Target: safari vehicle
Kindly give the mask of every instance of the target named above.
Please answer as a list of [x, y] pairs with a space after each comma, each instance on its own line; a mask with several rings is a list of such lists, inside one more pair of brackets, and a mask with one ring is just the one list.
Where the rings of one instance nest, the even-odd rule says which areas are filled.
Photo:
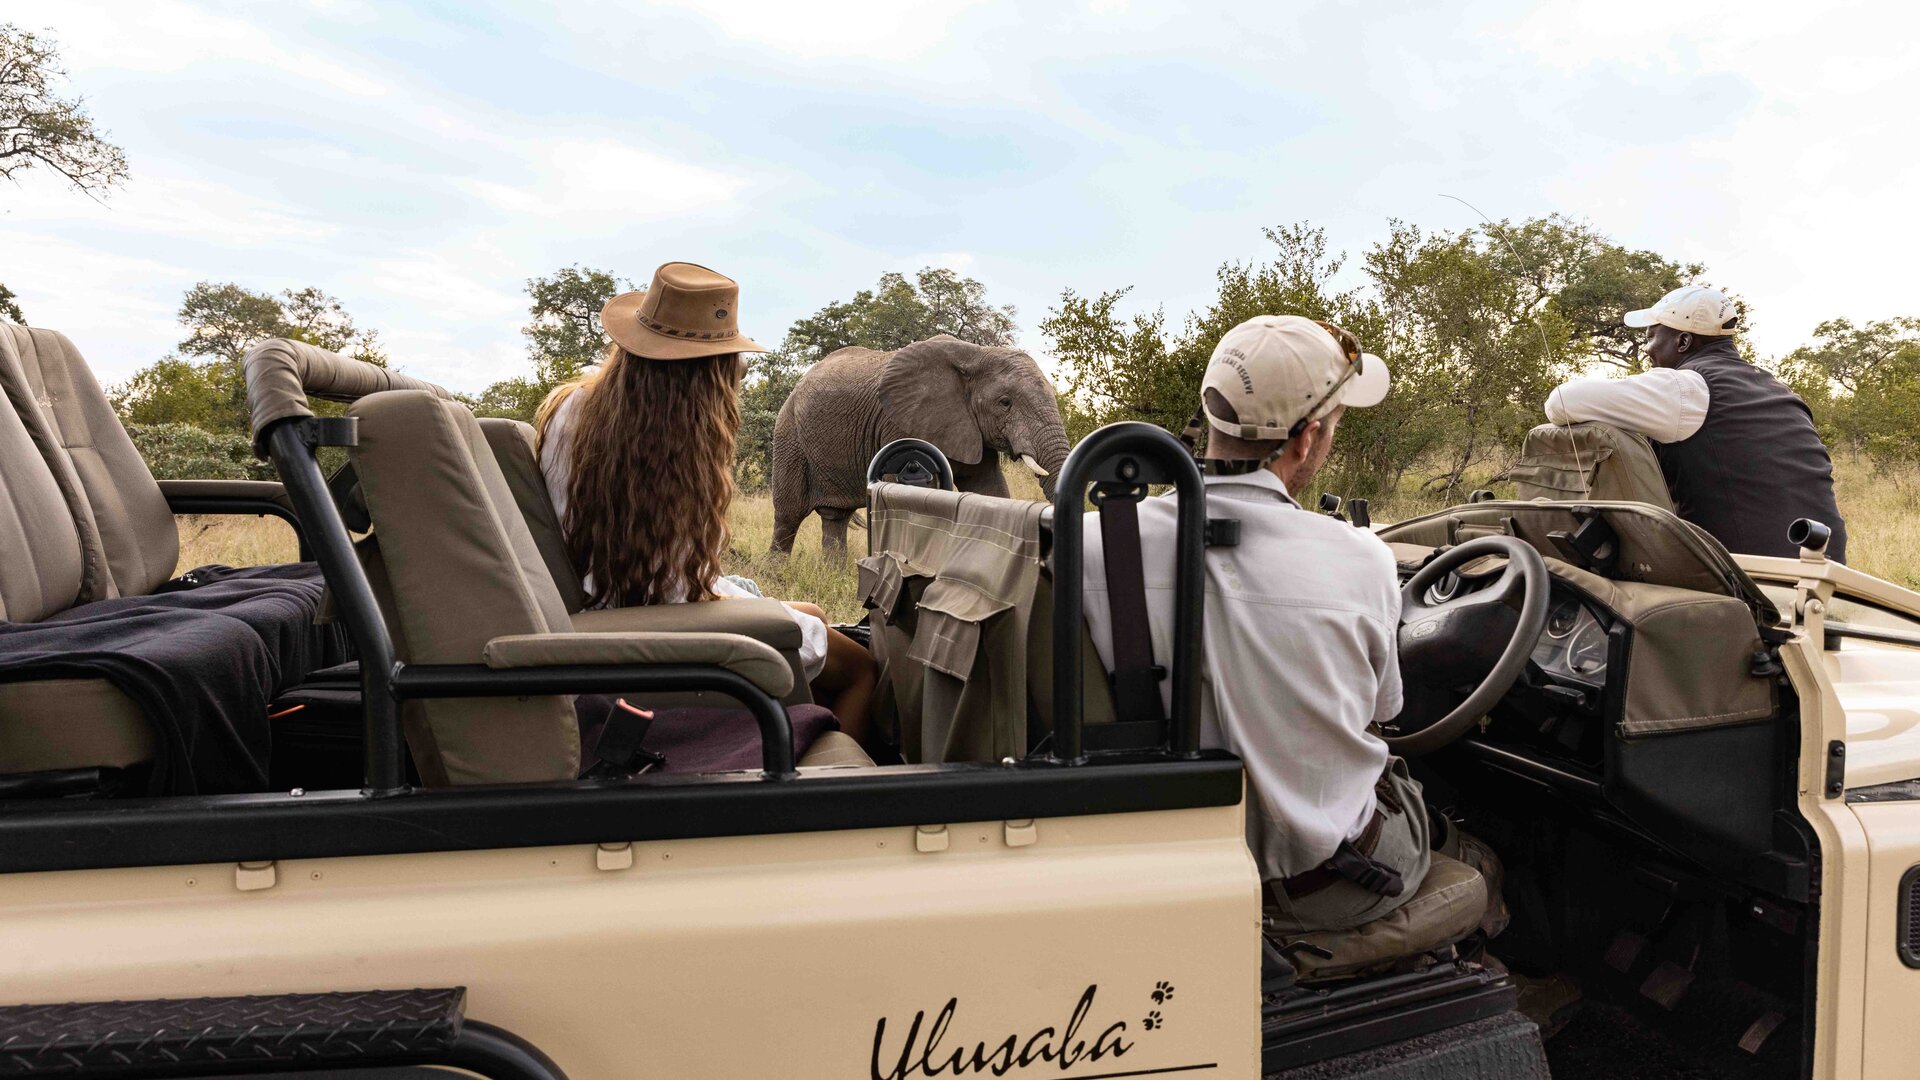
[[[1074, 449], [1051, 509], [939, 490], [944, 464], [930, 447], [890, 446], [874, 464], [869, 535], [1012, 536], [997, 593], [953, 547], [875, 545], [861, 570], [901, 763], [879, 765], [831, 734], [795, 739], [792, 643], [758, 601], [582, 612], [523, 429], [474, 418], [440, 388], [291, 342], [263, 342], [246, 363], [256, 445], [278, 468], [281, 485], [154, 485], [64, 337], [0, 327], [0, 466], [6, 489], [0, 593], [13, 623], [111, 622], [63, 609], [111, 574], [124, 599], [173, 574], [153, 526], [168, 511], [286, 514], [318, 564], [355, 665], [261, 676], [271, 783], [226, 794], [151, 794], [178, 728], [84, 668], [0, 684], [0, 1076], [411, 1075], [450, 1067], [496, 1078], [706, 1076], [1111, 1078], [1162, 1075], [1907, 1076], [1920, 1064], [1920, 1030], [1905, 1017], [1920, 979], [1919, 595], [1826, 561], [1811, 523], [1800, 560], [1736, 558], [1664, 510], [1628, 502], [1477, 502], [1380, 529], [1406, 574], [1408, 709], [1384, 735], [1413, 759], [1430, 795], [1501, 853], [1511, 925], [1489, 943], [1450, 906], [1410, 902], [1382, 925], [1288, 940], [1263, 933], [1260, 882], [1245, 844], [1242, 766], [1200, 745], [1198, 667], [1203, 547], [1233, 541], [1232, 523], [1208, 518], [1199, 472], [1177, 441], [1143, 424], [1103, 428]], [[1163, 482], [1181, 499], [1172, 713], [1157, 723], [1120, 722], [1079, 623], [1082, 498], [1119, 506]], [[672, 772], [602, 746], [584, 771], [571, 696], [593, 692], [664, 706], [683, 694], [731, 696], [757, 740], [758, 770]], [[1586, 1000], [1549, 1039], [1517, 1009], [1526, 980], [1573, 976]], [[1474, 869], [1435, 861], [1444, 886], [1489, 895]], [[346, 447], [351, 469], [323, 477], [325, 447]], [[314, 416], [309, 397], [353, 401], [345, 416]]]

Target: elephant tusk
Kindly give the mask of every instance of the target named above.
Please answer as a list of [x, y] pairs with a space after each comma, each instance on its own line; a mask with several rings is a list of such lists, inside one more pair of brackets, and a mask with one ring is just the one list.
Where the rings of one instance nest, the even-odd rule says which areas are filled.
[[1029, 454], [1022, 454], [1018, 459], [1038, 477], [1045, 477], [1049, 475], [1048, 470], [1035, 458]]

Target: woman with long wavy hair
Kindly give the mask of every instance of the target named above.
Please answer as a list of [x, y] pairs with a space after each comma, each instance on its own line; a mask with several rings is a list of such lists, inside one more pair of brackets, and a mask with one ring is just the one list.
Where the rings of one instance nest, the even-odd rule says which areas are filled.
[[[694, 602], [756, 595], [721, 574], [720, 555], [726, 548], [744, 352], [766, 351], [738, 333], [735, 316], [737, 285], [729, 278], [694, 264], [668, 263], [656, 271], [651, 289], [618, 295], [603, 308], [602, 324], [613, 341], [602, 364], [584, 376], [555, 388], [535, 416], [540, 463], [568, 548], [593, 608]], [[878, 670], [864, 647], [826, 626], [824, 612], [812, 604], [788, 602], [802, 630], [801, 663], [818, 698], [834, 712], [843, 730], [864, 743]]]

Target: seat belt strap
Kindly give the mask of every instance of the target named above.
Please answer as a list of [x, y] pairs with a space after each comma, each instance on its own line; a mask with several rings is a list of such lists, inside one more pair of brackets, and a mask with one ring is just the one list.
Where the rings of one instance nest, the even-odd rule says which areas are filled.
[[1099, 502], [1102, 545], [1112, 624], [1116, 718], [1123, 722], [1165, 722], [1159, 685], [1166, 672], [1153, 662], [1138, 514], [1139, 496], [1109, 495]]

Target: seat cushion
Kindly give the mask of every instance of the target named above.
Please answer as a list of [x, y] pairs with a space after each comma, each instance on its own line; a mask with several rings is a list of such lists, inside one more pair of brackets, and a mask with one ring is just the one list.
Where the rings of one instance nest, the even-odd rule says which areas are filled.
[[875, 763], [854, 738], [842, 732], [836, 730], [822, 733], [799, 758], [798, 765], [805, 768], [872, 767]]
[[154, 732], [138, 705], [104, 678], [51, 678], [0, 684], [0, 774], [94, 767], [126, 768], [151, 762], [157, 749]]
[[1473, 931], [1488, 906], [1487, 882], [1473, 867], [1435, 851], [1427, 874], [1413, 896], [1386, 916], [1350, 929], [1287, 936], [1286, 942], [1304, 942], [1332, 954], [1324, 958], [1307, 949], [1289, 950], [1295, 967], [1302, 981], [1354, 975], [1454, 943]]

